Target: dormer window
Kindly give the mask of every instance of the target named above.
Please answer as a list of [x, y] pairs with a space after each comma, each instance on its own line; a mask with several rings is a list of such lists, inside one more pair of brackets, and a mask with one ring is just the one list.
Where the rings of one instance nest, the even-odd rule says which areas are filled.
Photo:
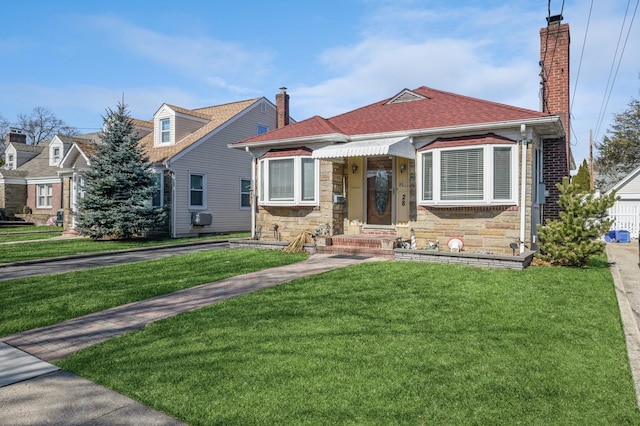
[[7, 157], [7, 163], [6, 165], [7, 169], [11, 169], [10, 170], [14, 168], [14, 155], [12, 154], [8, 154]]
[[58, 165], [60, 161], [60, 148], [58, 147], [54, 147], [53, 150], [53, 154], [52, 159], [53, 157], [53, 163], [56, 165]]
[[49, 148], [49, 166], [56, 167], [60, 165], [62, 159], [63, 153], [63, 145], [61, 140], [56, 136], [53, 141], [49, 145], [48, 150]]
[[170, 118], [165, 118], [160, 120], [160, 140], [161, 144], [170, 143], [171, 139], [170, 131], [171, 123]]

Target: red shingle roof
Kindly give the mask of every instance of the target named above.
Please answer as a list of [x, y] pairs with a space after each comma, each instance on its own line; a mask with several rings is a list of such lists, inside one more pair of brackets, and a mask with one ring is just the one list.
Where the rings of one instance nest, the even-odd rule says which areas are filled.
[[[237, 142], [238, 144], [310, 137], [340, 133], [350, 136], [436, 128], [539, 118], [549, 114], [451, 93], [422, 86], [412, 91], [405, 90], [392, 97], [328, 119], [317, 116], [270, 132]], [[401, 101], [407, 98], [413, 98], [409, 101]], [[402, 97], [403, 92], [408, 94]]]

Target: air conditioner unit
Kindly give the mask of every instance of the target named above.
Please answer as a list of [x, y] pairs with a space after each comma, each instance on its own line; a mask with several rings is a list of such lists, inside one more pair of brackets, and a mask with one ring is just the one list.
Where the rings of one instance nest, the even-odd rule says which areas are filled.
[[212, 214], [208, 212], [192, 212], [191, 215], [191, 221], [192, 225], [198, 226], [211, 225], [212, 221]]

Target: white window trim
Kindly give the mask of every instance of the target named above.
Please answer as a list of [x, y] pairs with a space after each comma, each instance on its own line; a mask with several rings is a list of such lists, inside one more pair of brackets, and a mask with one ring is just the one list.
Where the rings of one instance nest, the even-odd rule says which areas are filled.
[[251, 188], [248, 193], [249, 196], [249, 205], [247, 206], [243, 206], [242, 203], [242, 198], [243, 194], [247, 194], [247, 193], [242, 191], [243, 187], [242, 182], [245, 181], [249, 182], [249, 186], [251, 186], [251, 179], [249, 178], [240, 178], [240, 202], [239, 204], [240, 210], [250, 210], [251, 208]]
[[[310, 201], [302, 200], [302, 159], [311, 159], [311, 156], [283, 156], [279, 157], [266, 158], [259, 161], [259, 165], [260, 171], [258, 175], [264, 180], [259, 186], [264, 193], [259, 194], [260, 205], [271, 206], [319, 206], [319, 187], [320, 167], [319, 160], [314, 159], [314, 199]], [[270, 161], [285, 160], [288, 159], [294, 159], [294, 200], [289, 200], [277, 201], [269, 200], [269, 165]]]
[[[481, 145], [471, 145], [460, 147], [435, 148], [419, 152], [417, 164], [417, 182], [418, 204], [425, 206], [472, 206], [503, 205], [519, 205], [518, 183], [519, 181], [518, 152], [517, 145], [497, 144], [483, 144]], [[483, 200], [441, 200], [441, 152], [445, 151], [479, 149], [477, 148], [483, 148]], [[495, 147], [511, 147], [511, 199], [493, 199], [494, 168], [493, 155]], [[423, 199], [423, 155], [429, 152], [432, 152], [433, 182], [433, 200], [427, 200]]]
[[7, 159], [6, 168], [12, 170], [10, 169], [14, 169], [14, 166], [15, 158], [13, 153], [9, 154], [7, 154]]
[[[52, 166], [58, 166], [60, 163], [63, 157], [63, 153], [62, 144], [58, 143], [59, 142], [55, 142], [50, 145], [50, 149], [49, 154], [50, 154], [49, 165]], [[58, 150], [58, 156], [56, 157], [54, 153], [57, 148]]]
[[[53, 184], [49, 183], [43, 183], [39, 184], [36, 184], [36, 208], [46, 209], [52, 207], [53, 192]], [[41, 196], [41, 188], [45, 187], [48, 188], [48, 195]], [[42, 196], [44, 198], [45, 204], [41, 204], [40, 200]]]
[[[171, 144], [173, 139], [172, 124], [172, 117], [161, 117], [159, 118], [158, 119], [158, 144], [161, 145], [166, 145]], [[168, 141], [163, 141], [163, 134], [165, 133], [162, 128], [162, 124], [165, 120], [169, 122], [169, 127], [166, 133], [168, 133], [169, 137], [168, 136]]]
[[[189, 179], [187, 184], [188, 190], [189, 205], [189, 209], [196, 210], [206, 210], [207, 206], [207, 173], [191, 172], [189, 174]], [[193, 205], [191, 201], [191, 176], [194, 175], [202, 176], [203, 180], [203, 186], [202, 190], [203, 194], [203, 205]]]

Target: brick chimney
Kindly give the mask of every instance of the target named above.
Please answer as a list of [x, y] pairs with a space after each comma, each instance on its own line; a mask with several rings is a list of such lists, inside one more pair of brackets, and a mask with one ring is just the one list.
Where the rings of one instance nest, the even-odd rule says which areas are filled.
[[277, 124], [277, 128], [283, 127], [289, 124], [290, 119], [289, 112], [289, 96], [286, 92], [287, 87], [280, 87], [281, 92], [276, 95]]
[[8, 143], [7, 144], [12, 142], [17, 143], [22, 143], [26, 144], [27, 140], [27, 135], [18, 130], [12, 129], [10, 129], [6, 136], [5, 143]]
[[540, 47], [541, 107], [542, 112], [560, 116], [566, 134], [565, 147], [566, 170], [568, 176], [570, 169], [570, 92], [570, 44], [569, 23], [561, 23], [563, 15], [555, 15], [547, 18], [548, 26], [540, 29]]
[[557, 139], [547, 139], [543, 141], [542, 159], [543, 169], [543, 181], [548, 194], [546, 198], [542, 216], [543, 223], [559, 218], [560, 208], [558, 204], [559, 194], [556, 184], [562, 182], [564, 177], [570, 176], [571, 165], [570, 134], [570, 103], [569, 48], [570, 42], [569, 27], [567, 23], [561, 23], [563, 16], [561, 15], [547, 17], [547, 27], [540, 28], [540, 79], [541, 89], [540, 96], [542, 112], [559, 116], [565, 131], [565, 137]]

